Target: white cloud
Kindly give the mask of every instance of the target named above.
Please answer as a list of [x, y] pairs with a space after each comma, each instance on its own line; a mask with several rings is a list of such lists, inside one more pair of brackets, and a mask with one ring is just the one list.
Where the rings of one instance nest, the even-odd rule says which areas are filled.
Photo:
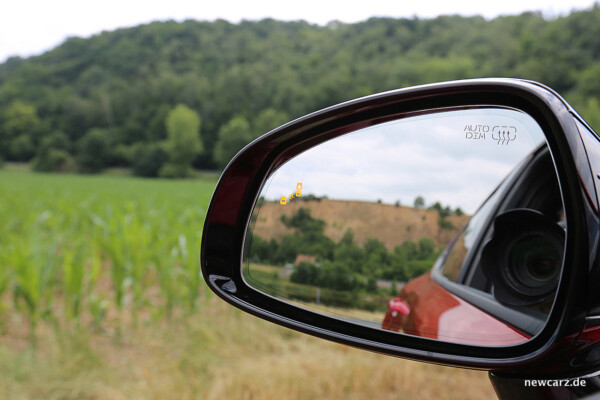
[[[438, 200], [445, 206], [459, 207], [471, 214], [509, 172], [525, 157], [543, 141], [543, 133], [528, 115], [512, 110], [488, 110], [469, 110], [440, 113], [437, 117], [427, 116], [392, 122], [361, 130], [326, 142], [304, 152], [282, 166], [272, 177], [262, 193], [267, 199], [278, 199], [293, 192], [297, 182], [302, 182], [304, 194], [325, 195], [331, 199], [376, 201], [380, 199], [389, 204], [399, 200], [404, 204], [411, 204], [416, 196], [423, 196], [429, 204]], [[515, 140], [506, 145], [499, 144], [490, 131], [484, 139], [476, 140], [468, 139], [464, 129], [466, 125], [480, 125], [489, 131], [495, 126], [506, 125], [515, 127]]]

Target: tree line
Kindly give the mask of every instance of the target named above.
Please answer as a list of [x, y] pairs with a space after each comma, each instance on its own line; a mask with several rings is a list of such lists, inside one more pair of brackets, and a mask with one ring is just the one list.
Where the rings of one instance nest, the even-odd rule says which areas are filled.
[[[0, 159], [31, 163], [36, 170], [80, 170], [88, 173], [115, 166], [131, 167], [136, 174], [170, 176], [186, 174], [190, 168], [219, 169], [246, 143], [281, 124], [309, 112], [356, 97], [390, 89], [444, 80], [494, 76], [516, 77], [536, 80], [549, 85], [567, 98], [592, 126], [600, 127], [600, 6], [548, 21], [535, 12], [486, 20], [481, 17], [443, 16], [431, 19], [407, 18], [374, 18], [355, 24], [332, 22], [324, 27], [303, 22], [281, 22], [270, 19], [253, 22], [158, 22], [102, 33], [86, 39], [73, 37], [43, 55], [23, 59], [15, 56], [0, 65]], [[187, 120], [190, 133], [179, 137], [169, 126], [169, 118]], [[189, 148], [176, 140], [196, 136]], [[91, 147], [102, 151], [89, 152]]]
[[294, 263], [299, 254], [315, 256], [318, 262], [314, 263], [304, 262], [295, 267], [290, 279], [294, 282], [347, 291], [361, 289], [376, 292], [376, 281], [380, 279], [392, 281], [407, 281], [429, 270], [441, 252], [433, 239], [424, 237], [415, 242], [409, 240], [396, 247], [390, 252], [380, 240], [373, 238], [368, 238], [361, 248], [355, 241], [351, 230], [347, 230], [343, 236], [337, 243], [324, 234], [325, 221], [311, 217], [310, 209], [300, 207], [292, 217], [280, 216], [284, 225], [293, 229], [293, 233], [282, 236], [279, 240], [272, 239], [268, 241], [256, 235], [252, 236], [249, 257], [254, 262], [279, 266], [289, 263]]

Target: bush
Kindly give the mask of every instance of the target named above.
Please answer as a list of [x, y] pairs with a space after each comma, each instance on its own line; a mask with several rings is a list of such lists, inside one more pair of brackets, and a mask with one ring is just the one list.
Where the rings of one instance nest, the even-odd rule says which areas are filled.
[[167, 154], [165, 150], [158, 145], [145, 145], [147, 146], [142, 146], [136, 149], [133, 156], [132, 163], [134, 175], [146, 177], [157, 177], [163, 166], [167, 160]]
[[22, 135], [12, 140], [10, 148], [11, 152], [12, 158], [17, 161], [28, 161], [34, 156], [35, 152], [35, 147], [33, 141], [29, 135]]
[[297, 266], [295, 267], [293, 272], [290, 277], [290, 281], [296, 283], [312, 285], [320, 285], [321, 276], [319, 268], [313, 264], [308, 262], [302, 262]]
[[64, 172], [74, 170], [74, 161], [69, 152], [70, 143], [69, 140], [64, 133], [57, 131], [42, 139], [39, 145], [35, 156], [32, 160], [32, 169], [39, 172]]
[[180, 178], [188, 176], [189, 168], [186, 166], [179, 164], [175, 164], [167, 162], [160, 168], [159, 173], [159, 177], [164, 178], [169, 178], [171, 179], [176, 178]]
[[50, 148], [45, 152], [35, 157], [32, 161], [32, 169], [39, 172], [65, 172], [73, 170], [74, 162], [71, 156], [65, 150]]
[[85, 136], [80, 139], [78, 143], [77, 159], [77, 163], [81, 172], [88, 173], [98, 173], [105, 167], [107, 159], [109, 158], [110, 146], [107, 130], [94, 128], [88, 131]]

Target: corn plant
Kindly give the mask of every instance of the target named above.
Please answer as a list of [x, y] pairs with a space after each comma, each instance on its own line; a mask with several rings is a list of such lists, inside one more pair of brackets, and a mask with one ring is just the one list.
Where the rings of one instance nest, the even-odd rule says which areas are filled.
[[[189, 181], [173, 182], [104, 177], [21, 173], [0, 171], [0, 221], [0, 322], [4, 313], [19, 313], [29, 322], [31, 341], [35, 341], [36, 326], [42, 321], [49, 321], [59, 329], [62, 323], [73, 322], [79, 327], [83, 318], [90, 321], [94, 330], [106, 325], [120, 329], [124, 310], [131, 313], [134, 324], [142, 310], [154, 316], [170, 316], [176, 308], [184, 306], [186, 310], [195, 310], [203, 287], [199, 267], [199, 249], [204, 215], [214, 185], [213, 181]], [[13, 304], [2, 305], [3, 293], [11, 289]], [[118, 320], [108, 319], [109, 314]]]
[[66, 316], [79, 322], [79, 317], [84, 294], [84, 268], [81, 244], [77, 244], [75, 249], [66, 247], [63, 251], [62, 266], [62, 278]]
[[29, 318], [30, 330], [30, 342], [35, 346], [36, 340], [35, 331], [41, 317], [51, 315], [52, 305], [52, 287], [55, 277], [54, 267], [51, 256], [53, 252], [43, 249], [43, 245], [26, 241], [19, 238], [13, 238], [13, 244], [8, 261], [9, 265], [14, 271], [13, 299], [16, 309], [21, 311]]

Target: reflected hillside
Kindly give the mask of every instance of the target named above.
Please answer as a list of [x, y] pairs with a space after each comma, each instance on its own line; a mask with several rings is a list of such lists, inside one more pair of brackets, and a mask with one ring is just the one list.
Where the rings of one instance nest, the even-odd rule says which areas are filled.
[[307, 195], [301, 199], [295, 198], [285, 204], [260, 199], [254, 212], [245, 245], [244, 278], [254, 287], [279, 298], [328, 311], [341, 317], [369, 321], [380, 325], [390, 297], [396, 295], [405, 282], [428, 271], [442, 252], [468, 220], [469, 216], [454, 213], [436, 203], [428, 209], [390, 205], [374, 202], [333, 200]]
[[376, 239], [383, 243], [388, 251], [392, 251], [395, 247], [408, 241], [417, 242], [424, 237], [433, 239], [437, 247], [445, 248], [452, 240], [468, 220], [469, 216], [450, 215], [445, 217], [446, 223], [440, 224], [440, 215], [438, 210], [391, 205], [373, 202], [320, 199], [309, 201], [291, 201], [284, 206], [276, 202], [264, 202], [257, 217], [254, 228], [256, 233], [266, 240], [274, 239], [278, 241], [285, 235], [293, 233], [294, 229], [287, 226], [282, 222], [282, 216], [289, 218], [296, 214], [300, 208], [310, 209], [310, 214], [314, 218], [325, 222], [324, 234], [334, 242], [339, 242], [347, 230], [352, 230], [355, 242], [362, 247], [369, 238]]

